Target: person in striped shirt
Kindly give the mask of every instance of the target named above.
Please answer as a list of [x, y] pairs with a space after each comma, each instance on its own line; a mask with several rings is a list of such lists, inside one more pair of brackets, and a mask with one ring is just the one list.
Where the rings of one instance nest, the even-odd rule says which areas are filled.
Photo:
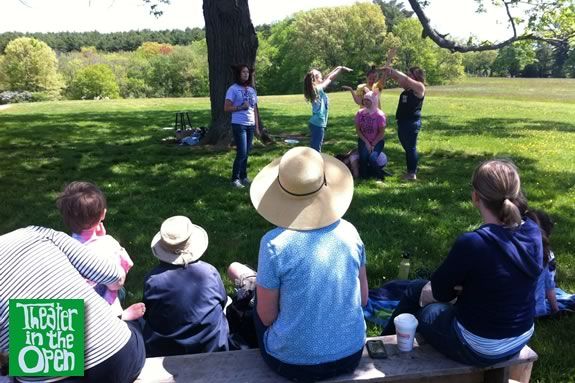
[[[481, 214], [483, 225], [471, 232], [464, 233], [456, 240], [447, 257], [431, 277], [431, 292], [434, 300], [442, 303], [432, 303], [424, 306], [420, 303], [422, 289], [429, 281], [417, 280], [408, 288], [384, 331], [384, 336], [395, 333], [393, 318], [403, 312], [413, 313], [419, 321], [418, 330], [429, 343], [446, 356], [463, 363], [480, 366], [486, 366], [510, 359], [527, 344], [534, 332], [535, 294], [537, 281], [543, 267], [543, 245], [541, 232], [536, 222], [529, 218], [526, 199], [522, 192], [518, 170], [509, 160], [490, 160], [479, 165], [472, 178], [472, 202]], [[446, 303], [457, 297], [455, 304]]]
[[0, 236], [0, 353], [7, 353], [9, 349], [8, 327], [9, 323], [8, 301], [12, 298], [29, 299], [83, 299], [85, 306], [85, 377], [55, 378], [43, 377], [39, 378], [33, 377], [20, 378], [21, 381], [40, 381], [131, 383], [137, 377], [145, 362], [145, 348], [137, 322], [124, 322], [112, 312], [110, 305], [104, 300], [84, 280], [105, 284], [119, 283], [124, 273], [121, 267], [106, 259], [97, 256], [87, 247], [64, 233], [47, 228], [35, 226], [29, 226]]

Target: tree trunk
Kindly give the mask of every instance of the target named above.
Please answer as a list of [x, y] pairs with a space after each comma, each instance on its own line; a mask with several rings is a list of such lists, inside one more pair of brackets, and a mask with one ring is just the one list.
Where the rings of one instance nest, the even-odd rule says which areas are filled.
[[231, 138], [230, 114], [224, 112], [225, 91], [233, 82], [233, 73], [231, 66], [235, 64], [245, 64], [254, 67], [258, 45], [257, 36], [250, 17], [248, 0], [203, 0], [203, 8], [205, 23], [205, 29], [208, 52], [211, 111], [211, 122], [210, 127], [202, 143], [226, 146], [230, 142]]

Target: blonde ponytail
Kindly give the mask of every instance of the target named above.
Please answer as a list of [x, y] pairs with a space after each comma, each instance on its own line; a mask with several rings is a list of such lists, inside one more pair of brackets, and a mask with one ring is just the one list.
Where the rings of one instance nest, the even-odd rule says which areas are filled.
[[522, 210], [527, 210], [527, 201], [521, 191], [521, 184], [518, 170], [514, 164], [508, 160], [497, 159], [483, 162], [475, 169], [472, 179], [472, 184], [479, 197], [490, 211], [497, 216], [502, 223], [507, 226], [515, 226], [520, 224], [522, 219], [522, 214], [520, 206], [524, 206]]
[[510, 199], [506, 198], [503, 202], [502, 207], [500, 211], [500, 221], [506, 226], [516, 226], [520, 224], [522, 220], [521, 214], [519, 209], [516, 204], [511, 201]]

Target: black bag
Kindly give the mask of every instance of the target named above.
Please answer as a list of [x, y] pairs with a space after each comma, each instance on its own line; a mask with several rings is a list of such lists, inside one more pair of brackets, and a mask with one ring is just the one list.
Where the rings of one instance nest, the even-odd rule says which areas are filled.
[[254, 298], [255, 292], [252, 290], [246, 290], [240, 289], [232, 299], [232, 303], [226, 308], [226, 315], [229, 326], [230, 334], [237, 335], [241, 338], [242, 343], [244, 343], [250, 348], [258, 348], [258, 342], [254, 322], [254, 309], [255, 311]]

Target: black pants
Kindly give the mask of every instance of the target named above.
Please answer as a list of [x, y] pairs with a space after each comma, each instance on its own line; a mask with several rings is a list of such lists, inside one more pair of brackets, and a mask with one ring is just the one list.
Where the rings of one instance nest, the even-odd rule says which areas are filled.
[[126, 321], [127, 325], [131, 332], [131, 336], [126, 345], [113, 355], [101, 363], [89, 369], [85, 370], [85, 375], [82, 377], [71, 377], [61, 381], [67, 383], [98, 383], [102, 382], [111, 383], [133, 383], [140, 373], [145, 363], [146, 358], [145, 347], [141, 333], [140, 327], [138, 321]]

